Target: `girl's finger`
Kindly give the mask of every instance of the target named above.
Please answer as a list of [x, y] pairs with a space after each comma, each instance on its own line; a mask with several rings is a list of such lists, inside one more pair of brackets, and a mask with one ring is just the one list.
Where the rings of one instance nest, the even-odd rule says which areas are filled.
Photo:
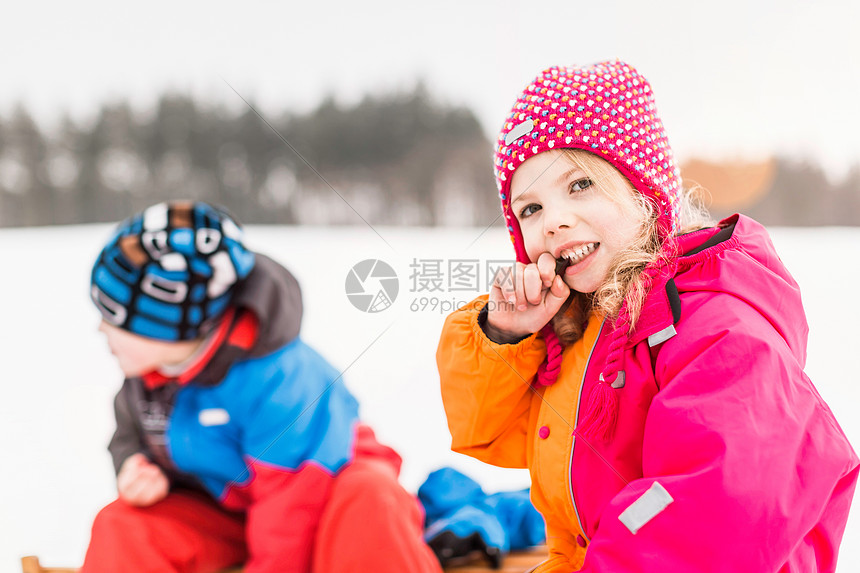
[[548, 288], [551, 286], [556, 275], [555, 268], [556, 270], [556, 259], [548, 252], [546, 252], [541, 254], [537, 262], [537, 265], [544, 288]]
[[526, 265], [518, 262], [516, 265], [516, 271], [512, 277], [515, 288], [515, 299], [516, 309], [519, 311], [525, 311], [528, 307], [528, 303], [525, 292], [524, 283], [524, 278]]
[[551, 316], [555, 315], [569, 296], [570, 292], [570, 288], [563, 281], [560, 276], [556, 276], [551, 283], [551, 288], [546, 293], [544, 303], [547, 311]]
[[493, 288], [490, 290], [497, 291], [501, 298], [501, 299], [514, 304], [516, 299], [515, 288], [513, 282], [513, 278], [516, 274], [516, 267], [503, 267], [498, 270], [494, 278]]
[[523, 282], [525, 297], [529, 304], [534, 305], [540, 304], [543, 285], [539, 269], [536, 264], [532, 264], [525, 267], [523, 271]]

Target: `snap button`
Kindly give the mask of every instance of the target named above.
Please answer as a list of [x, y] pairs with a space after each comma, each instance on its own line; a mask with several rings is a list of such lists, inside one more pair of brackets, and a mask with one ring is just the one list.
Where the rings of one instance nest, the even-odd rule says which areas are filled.
[[548, 426], [542, 426], [539, 430], [539, 436], [541, 439], [545, 439], [549, 436], [550, 432], [550, 430]]
[[577, 535], [577, 540], [576, 538], [577, 544], [581, 547], [586, 547], [587, 543], [585, 539], [582, 535]]

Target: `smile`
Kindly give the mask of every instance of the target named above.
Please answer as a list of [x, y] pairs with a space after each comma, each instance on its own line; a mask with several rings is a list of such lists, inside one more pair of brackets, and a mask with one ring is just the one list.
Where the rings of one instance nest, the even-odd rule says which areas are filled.
[[598, 248], [600, 244], [599, 242], [595, 242], [585, 244], [576, 249], [571, 249], [563, 251], [557, 260], [556, 269], [556, 274], [561, 274], [567, 267], [576, 265], [581, 262]]

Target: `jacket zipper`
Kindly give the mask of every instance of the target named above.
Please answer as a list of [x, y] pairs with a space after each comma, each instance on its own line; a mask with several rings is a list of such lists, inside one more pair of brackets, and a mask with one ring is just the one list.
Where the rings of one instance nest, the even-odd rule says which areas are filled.
[[[574, 456], [574, 451], [576, 444], [576, 435], [574, 431], [572, 437], [572, 441], [567, 474], [567, 479], [570, 497], [579, 528], [581, 533], [588, 543], [590, 543], [590, 538], [586, 533], [579, 514], [573, 490], [572, 477], [572, 467]], [[596, 348], [603, 330], [606, 318], [601, 321], [601, 325], [594, 343], [589, 353], [587, 361], [583, 371], [574, 421], [574, 429], [578, 422], [579, 412], [582, 399], [582, 393], [584, 389], [586, 376], [590, 365], [592, 356]]]

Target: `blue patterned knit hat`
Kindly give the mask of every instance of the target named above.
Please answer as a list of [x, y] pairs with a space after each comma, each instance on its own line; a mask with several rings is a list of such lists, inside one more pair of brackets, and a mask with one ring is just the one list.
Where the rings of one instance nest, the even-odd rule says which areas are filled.
[[155, 205], [121, 223], [98, 257], [91, 275], [91, 298], [107, 322], [136, 334], [151, 338], [170, 341], [189, 340], [205, 335], [214, 327], [229, 305], [235, 285], [252, 271], [255, 262], [254, 253], [244, 248], [241, 228], [226, 212], [202, 202], [169, 202]]

